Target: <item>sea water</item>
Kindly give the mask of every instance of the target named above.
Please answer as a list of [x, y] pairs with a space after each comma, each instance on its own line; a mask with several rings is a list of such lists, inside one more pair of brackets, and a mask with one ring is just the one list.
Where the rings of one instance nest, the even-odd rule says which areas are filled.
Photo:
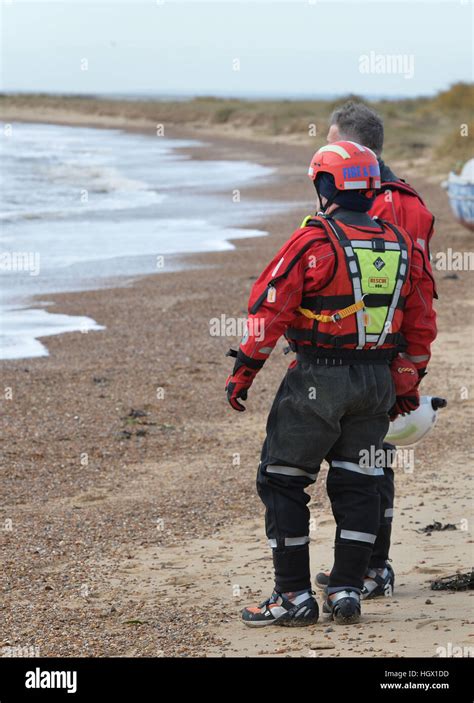
[[[256, 212], [269, 212], [285, 207], [285, 203], [261, 204], [235, 197], [241, 188], [272, 177], [272, 169], [247, 161], [191, 159], [185, 148], [201, 146], [202, 142], [154, 137], [123, 131], [40, 124], [14, 123], [4, 127], [1, 141], [0, 262], [0, 358], [9, 359], [48, 355], [47, 349], [38, 338], [70, 331], [103, 329], [99, 322], [84, 316], [59, 315], [48, 309], [47, 293], [91, 289], [117, 282], [117, 278], [180, 269], [182, 254], [233, 248], [230, 239], [263, 235], [265, 231], [247, 226], [255, 221]], [[39, 302], [31, 303], [32, 295], [46, 296]]]

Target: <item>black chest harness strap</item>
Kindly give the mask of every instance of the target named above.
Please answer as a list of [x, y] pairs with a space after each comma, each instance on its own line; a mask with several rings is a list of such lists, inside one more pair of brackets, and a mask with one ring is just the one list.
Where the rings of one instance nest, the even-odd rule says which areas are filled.
[[[363, 300], [361, 273], [358, 260], [354, 252], [351, 242], [346, 236], [344, 232], [335, 221], [331, 219], [326, 219], [327, 223], [343, 248], [345, 256], [346, 265], [348, 274], [351, 280], [354, 302]], [[357, 333], [357, 349], [363, 349], [366, 343], [366, 337], [364, 321], [364, 314], [363, 308], [356, 311]]]

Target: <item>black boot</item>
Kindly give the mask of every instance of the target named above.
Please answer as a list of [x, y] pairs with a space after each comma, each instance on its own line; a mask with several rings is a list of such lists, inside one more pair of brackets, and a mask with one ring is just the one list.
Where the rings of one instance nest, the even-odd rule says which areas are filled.
[[342, 625], [359, 623], [361, 613], [360, 598], [358, 591], [344, 590], [332, 594], [328, 597], [323, 606], [323, 612], [331, 614], [333, 620], [338, 624]]

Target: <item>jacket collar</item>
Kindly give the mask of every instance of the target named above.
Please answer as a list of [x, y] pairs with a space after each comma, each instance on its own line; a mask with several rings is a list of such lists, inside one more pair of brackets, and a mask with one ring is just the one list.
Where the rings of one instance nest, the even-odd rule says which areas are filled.
[[380, 225], [367, 213], [352, 211], [339, 207], [331, 213], [330, 217], [343, 223], [344, 224], [367, 228], [373, 228], [380, 229]]
[[379, 168], [380, 166], [381, 182], [384, 183], [398, 181], [400, 180], [393, 172], [384, 162], [382, 158], [378, 158]]

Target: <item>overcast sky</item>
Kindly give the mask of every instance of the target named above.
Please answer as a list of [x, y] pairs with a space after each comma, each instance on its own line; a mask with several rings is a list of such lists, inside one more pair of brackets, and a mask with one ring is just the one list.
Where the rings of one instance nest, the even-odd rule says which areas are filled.
[[[472, 26], [473, 0], [371, 1], [271, 0], [201, 2], [197, 0], [107, 0], [99, 3], [80, 0], [34, 1], [2, 0], [2, 89], [8, 91], [39, 91], [46, 92], [187, 95], [191, 94], [284, 96], [341, 94], [382, 95], [389, 96], [431, 94], [459, 80], [473, 80]], [[401, 57], [394, 64], [393, 56]]]

